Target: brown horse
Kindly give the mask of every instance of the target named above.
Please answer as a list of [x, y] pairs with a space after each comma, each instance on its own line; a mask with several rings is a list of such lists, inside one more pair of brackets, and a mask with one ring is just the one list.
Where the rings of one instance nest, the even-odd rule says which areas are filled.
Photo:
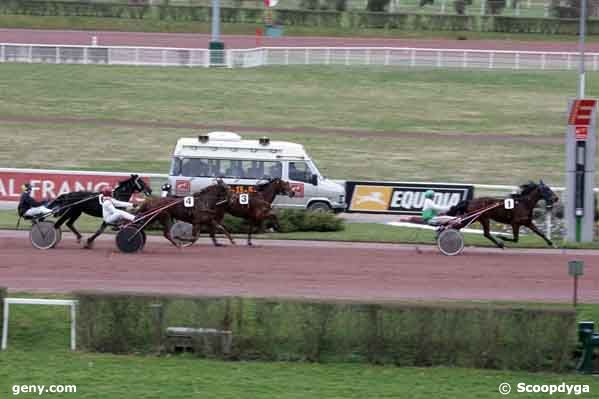
[[[232, 192], [227, 204], [227, 207], [223, 210], [232, 215], [247, 220], [249, 225], [248, 238], [248, 246], [252, 246], [251, 237], [254, 226], [261, 226], [265, 220], [270, 220], [276, 230], [280, 229], [277, 216], [272, 211], [272, 203], [277, 195], [287, 195], [292, 198], [295, 194], [289, 183], [279, 178], [275, 178], [266, 182], [252, 186], [248, 193], [238, 192]], [[219, 217], [218, 222], [222, 224], [224, 216], [224, 211]], [[243, 203], [243, 198], [247, 199], [247, 203]]]
[[[540, 199], [544, 199], [547, 207], [550, 207], [559, 200], [555, 193], [541, 180], [539, 184], [532, 182], [522, 185], [520, 193], [512, 195], [513, 203], [513, 209], [508, 209], [504, 206], [499, 206], [481, 214], [476, 220], [482, 225], [485, 237], [492, 241], [498, 248], [503, 248], [504, 244], [493, 237], [490, 233], [490, 220], [494, 220], [500, 223], [512, 226], [513, 238], [509, 238], [504, 236], [498, 236], [502, 241], [518, 242], [519, 236], [519, 230], [521, 226], [525, 226], [543, 239], [550, 246], [554, 245], [537, 227], [533, 222], [533, 210]], [[506, 200], [502, 198], [486, 197], [475, 198], [475, 199], [462, 201], [448, 211], [446, 215], [453, 216], [458, 216], [477, 211], [497, 203], [502, 203]]]
[[216, 241], [215, 233], [217, 229], [221, 230], [234, 245], [234, 241], [230, 234], [222, 224], [222, 219], [218, 219], [226, 207], [230, 196], [230, 188], [219, 179], [216, 184], [206, 187], [197, 193], [193, 194], [193, 207], [186, 206], [183, 198], [170, 197], [160, 198], [153, 197], [145, 201], [139, 209], [138, 215], [150, 212], [174, 203], [154, 217], [162, 225], [164, 237], [177, 247], [178, 245], [171, 237], [170, 232], [174, 219], [192, 224], [193, 228], [192, 233], [193, 237], [192, 242], [195, 242], [199, 238], [200, 228], [201, 225], [208, 225], [210, 236], [215, 246], [223, 246]]

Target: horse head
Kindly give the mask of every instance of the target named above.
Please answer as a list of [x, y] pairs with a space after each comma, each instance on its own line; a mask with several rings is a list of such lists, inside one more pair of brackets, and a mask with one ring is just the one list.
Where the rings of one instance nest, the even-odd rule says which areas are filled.
[[117, 186], [113, 191], [114, 198], [123, 197], [128, 197], [124, 200], [128, 200], [133, 193], [143, 193], [147, 196], [149, 196], [153, 193], [151, 189], [140, 176], [136, 174], [133, 174], [127, 179], [119, 182]]
[[541, 179], [540, 182], [538, 186], [538, 188], [542, 197], [545, 201], [545, 203], [548, 208], [553, 206], [553, 204], [559, 201], [559, 197], [555, 194], [551, 188], [544, 183]]
[[295, 196], [295, 192], [292, 187], [290, 183], [281, 179], [282, 178], [274, 178], [271, 182], [272, 186], [276, 195], [282, 194], [280, 195], [288, 195], [289, 197], [293, 197]]

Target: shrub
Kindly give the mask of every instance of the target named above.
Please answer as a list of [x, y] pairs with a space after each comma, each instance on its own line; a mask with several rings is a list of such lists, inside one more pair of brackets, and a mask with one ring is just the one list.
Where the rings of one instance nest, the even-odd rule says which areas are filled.
[[371, 12], [384, 12], [389, 4], [391, 0], [368, 0], [367, 4], [366, 9], [367, 10]]
[[[233, 330], [232, 357], [238, 359], [333, 361], [365, 362], [403, 366], [445, 366], [537, 371], [544, 370], [565, 371], [573, 368], [572, 355], [576, 347], [575, 310], [568, 308], [522, 308], [513, 306], [433, 304], [391, 304], [284, 300], [241, 298], [161, 298], [126, 295], [79, 294], [79, 341], [84, 349], [124, 353], [149, 351], [156, 328], [163, 330], [168, 326], [200, 327]], [[163, 316], [160, 322], [152, 321], [151, 308], [153, 304], [162, 304]]]
[[506, 0], [490, 0], [488, 1], [487, 2], [487, 6], [486, 10], [487, 14], [496, 15], [501, 14], [506, 5]]

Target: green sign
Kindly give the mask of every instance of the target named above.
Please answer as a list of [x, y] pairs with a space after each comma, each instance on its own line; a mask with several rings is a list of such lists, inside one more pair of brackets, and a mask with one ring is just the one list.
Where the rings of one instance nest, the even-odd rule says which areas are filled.
[[584, 262], [582, 261], [569, 261], [568, 264], [569, 275], [572, 276], [579, 276], [583, 275]]

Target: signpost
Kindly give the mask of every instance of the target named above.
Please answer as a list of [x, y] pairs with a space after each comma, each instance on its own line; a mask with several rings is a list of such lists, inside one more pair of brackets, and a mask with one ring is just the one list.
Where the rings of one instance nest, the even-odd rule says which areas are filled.
[[573, 277], [574, 281], [573, 296], [573, 306], [576, 307], [577, 305], [577, 299], [578, 281], [578, 277], [584, 275], [584, 261], [568, 261], [568, 267], [569, 275]]
[[568, 125], [566, 135], [566, 217], [567, 232], [566, 239], [570, 241], [583, 242], [591, 242], [593, 238], [594, 200], [593, 189], [595, 185], [596, 128], [596, 121], [597, 99], [570, 99], [568, 110]]

